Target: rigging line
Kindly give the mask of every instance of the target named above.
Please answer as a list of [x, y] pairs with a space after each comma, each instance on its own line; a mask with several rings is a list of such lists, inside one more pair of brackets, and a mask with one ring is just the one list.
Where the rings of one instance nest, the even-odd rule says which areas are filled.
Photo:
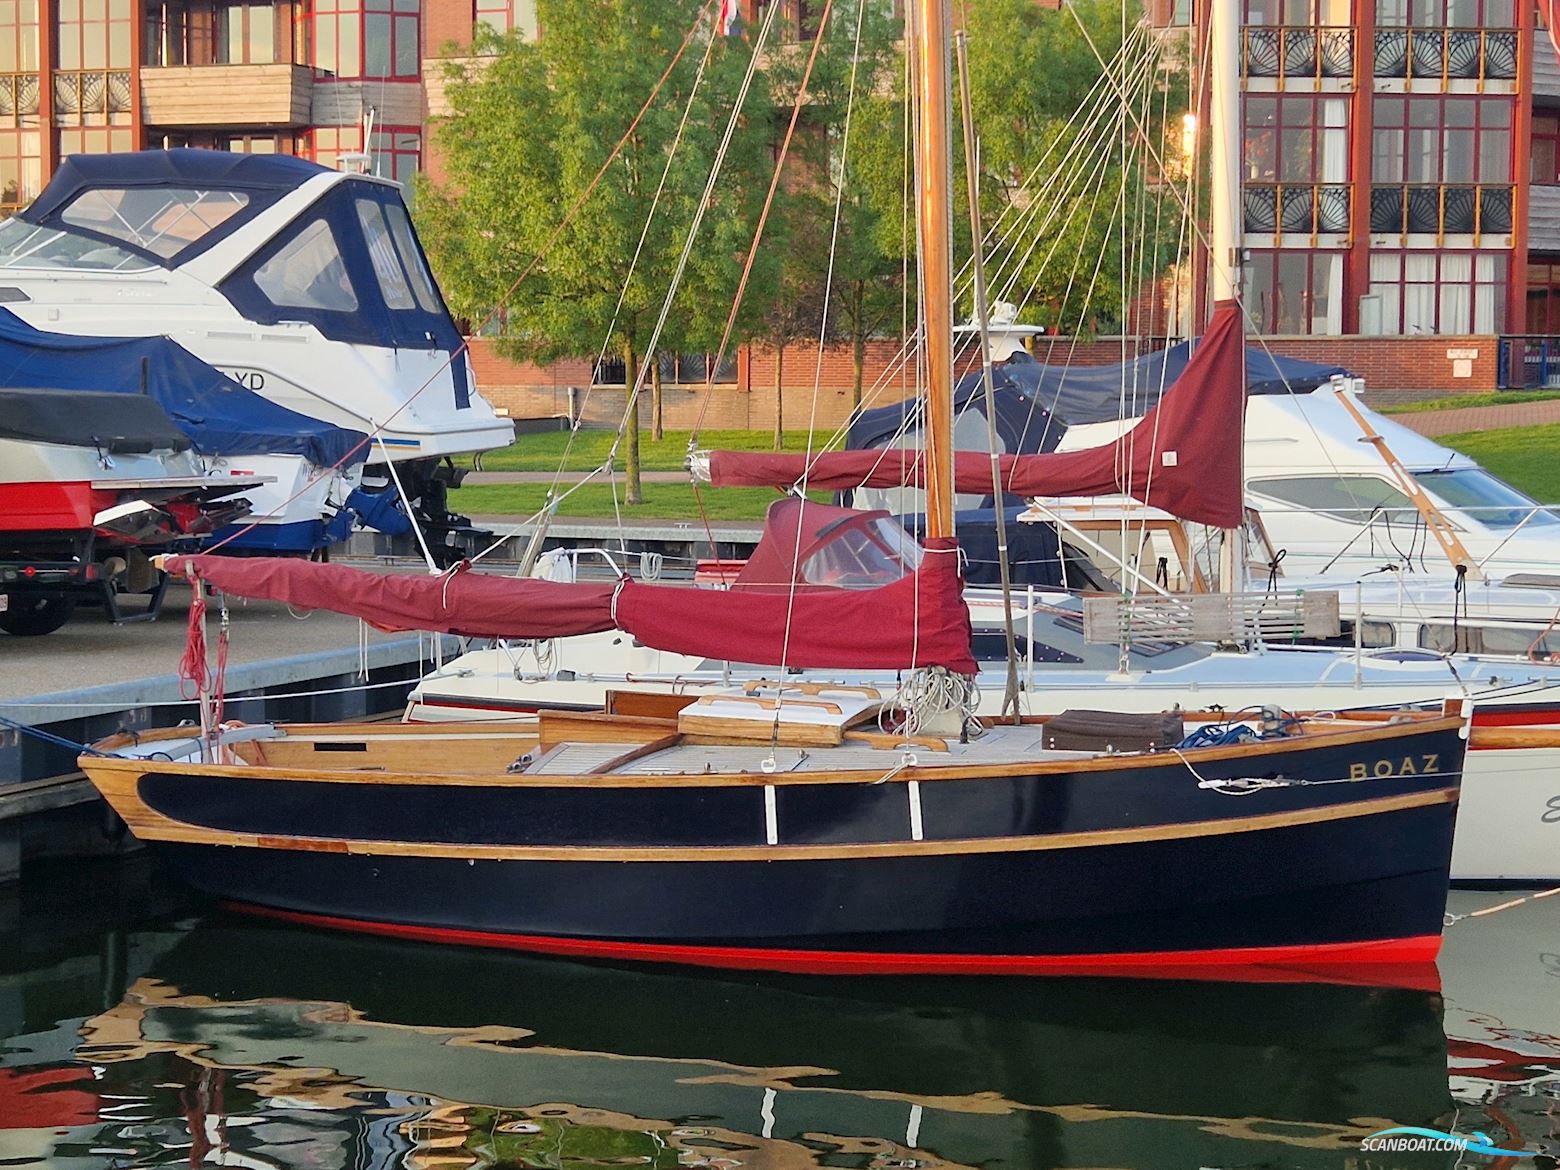
[[[847, 96], [846, 114], [842, 134], [839, 181], [837, 186], [829, 254], [819, 326], [819, 336], [801, 487], [802, 506], [798, 508], [783, 639], [780, 666], [783, 675], [787, 663], [802, 545], [809, 475], [813, 459], [813, 439], [816, 426], [824, 348], [829, 316], [828, 307], [832, 289], [849, 157], [849, 146], [866, 2], [858, 0], [855, 31]], [[776, 733], [785, 691], [783, 686], [777, 694], [775, 725]], [[821, 25], [814, 51], [822, 40], [823, 29]], [[830, 9], [826, 3], [822, 19], [826, 22]]]
[[691, 223], [657, 320], [646, 348], [650, 361], [641, 361], [632, 383], [627, 389], [624, 414], [619, 433], [626, 431], [629, 421], [636, 418], [638, 396], [657, 353], [661, 335], [680, 287], [703, 217], [712, 203], [712, 196], [754, 78], [764, 43], [773, 25], [779, 5], [771, 5], [755, 42], [752, 53], [697, 209]]
[[[608, 326], [597, 354], [597, 369], [604, 361], [618, 320], [664, 192], [670, 172], [679, 151], [692, 110], [719, 37], [711, 35], [701, 59], [660, 178]], [[586, 416], [588, 403], [595, 381], [593, 376], [582, 397], [577, 418], [573, 422], [552, 483], [555, 488]]]
[[397, 492], [401, 498], [412, 526], [413, 531], [429, 572], [436, 575], [441, 571], [431, 554], [427, 541], [417, 520], [412, 501], [406, 492], [383, 440], [382, 435], [376, 435], [382, 453], [385, 457], [388, 470]]
[[[782, 142], [759, 218], [744, 264], [732, 305], [729, 311], [715, 359], [707, 371], [705, 409], [713, 392], [715, 371], [724, 359], [772, 206], [804, 101], [832, 10], [833, 0], [825, 0], [818, 27], [793, 104], [790, 119]], [[697, 425], [690, 436], [690, 443], [695, 440], [700, 429]], [[698, 422], [701, 426], [704, 412], [702, 408]]]
[[[1039, 210], [1045, 206], [1054, 217], [1060, 202], [1034, 198], [1021, 207], [1018, 200], [1010, 202], [985, 233], [988, 241], [996, 239], [1009, 215], [1018, 215], [1021, 227], [1026, 222], [1031, 222]], [[909, 360], [908, 356], [917, 342], [908, 329], [908, 311], [902, 300], [902, 337], [906, 338], [898, 352], [878, 378], [873, 390], [873, 397], [902, 373]], [[1064, 137], [1059, 136], [1051, 140], [1040, 160], [1034, 164], [1019, 190], [1026, 191], [1045, 166], [1051, 155], [1063, 147], [1066, 141]], [[902, 290], [908, 295], [907, 273], [903, 272], [909, 254], [906, 223], [908, 218], [909, 197], [907, 193], [902, 193], [901, 206], [904, 211], [902, 215]], [[1094, 82], [1086, 102], [1098, 93], [1100, 109], [1090, 115], [1091, 125], [1099, 125], [1101, 113], [1109, 96], [1104, 78], [1100, 77]], [[911, 118], [907, 117], [904, 122], [905, 130], [904, 156], [908, 162], [910, 153], [909, 142]], [[959, 271], [959, 279], [966, 279], [971, 264], [967, 258]], [[1045, 186], [1055, 186], [1057, 172], [1053, 172]], [[1080, 155], [1075, 152], [1072, 158], [1087, 158], [1090, 152]], [[908, 103], [910, 88], [908, 83], [905, 88]], [[967, 292], [967, 284], [960, 287]]]
[[[495, 319], [523, 282], [548, 253], [599, 183], [652, 104], [679, 61], [716, 0], [706, 0], [665, 70], [628, 127], [585, 190], [581, 193], [542, 248], [478, 326], [477, 334]], [[253, 519], [216, 543], [201, 550], [206, 553], [212, 553], [253, 530], [264, 520], [276, 516], [328, 475], [335, 473], [355, 455], [366, 447], [446, 371], [451, 369], [456, 359], [469, 351], [471, 338], [462, 338], [460, 343], [418, 389], [397, 405], [387, 418], [331, 465], [310, 476], [302, 487], [267, 514]]]

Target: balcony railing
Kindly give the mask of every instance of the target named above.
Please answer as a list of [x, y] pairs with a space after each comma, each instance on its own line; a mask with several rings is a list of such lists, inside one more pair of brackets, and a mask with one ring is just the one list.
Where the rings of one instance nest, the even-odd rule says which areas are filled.
[[1372, 233], [1433, 234], [1439, 237], [1449, 234], [1509, 233], [1512, 229], [1513, 186], [1503, 185], [1378, 185], [1372, 187], [1370, 221]]
[[1242, 190], [1245, 230], [1254, 233], [1347, 233], [1350, 228], [1350, 187], [1342, 184], [1301, 184], [1245, 183]]
[[129, 113], [132, 107], [131, 73], [127, 70], [87, 70], [83, 71], [56, 71], [53, 76], [53, 97], [56, 120], [74, 115]]
[[40, 75], [36, 73], [0, 73], [0, 118], [16, 119], [39, 113], [41, 85]]
[[1289, 79], [1352, 78], [1354, 71], [1354, 29], [1347, 27], [1300, 26], [1293, 27], [1249, 26], [1243, 29], [1243, 70], [1246, 77]]
[[1423, 29], [1390, 28], [1376, 30], [1375, 37], [1374, 77], [1432, 80], [1444, 83], [1454, 80], [1516, 80], [1519, 37], [1515, 29]]

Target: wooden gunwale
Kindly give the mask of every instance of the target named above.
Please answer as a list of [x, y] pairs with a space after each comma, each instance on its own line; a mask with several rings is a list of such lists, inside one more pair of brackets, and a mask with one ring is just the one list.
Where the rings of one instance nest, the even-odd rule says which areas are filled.
[[[452, 785], [494, 787], [582, 787], [599, 788], [779, 786], [851, 783], [877, 784], [898, 762], [886, 756], [883, 768], [796, 773], [568, 774], [503, 774], [374, 772], [258, 766], [228, 766], [148, 760], [144, 758], [82, 757], [80, 763], [89, 776], [152, 773], [196, 777], [218, 774], [237, 779], [388, 785]], [[1137, 754], [1125, 753], [1084, 758], [904, 767], [886, 779], [893, 783], [949, 781], [1019, 776], [1118, 771], [1127, 768], [1183, 768], [1188, 759], [1198, 764], [1234, 759], [1262, 760], [1309, 743], [1317, 748], [1346, 746], [1367, 741], [1387, 742], [1426, 733], [1461, 730], [1461, 717], [1439, 717], [1347, 731], [1313, 733], [1239, 745]]]
[[211, 829], [179, 821], [149, 808], [138, 798], [133, 777], [103, 787], [104, 794], [137, 838], [182, 844], [337, 853], [347, 855], [485, 860], [607, 862], [688, 862], [803, 861], [1034, 852], [1211, 837], [1285, 828], [1455, 803], [1460, 795], [1454, 787], [1299, 810], [1176, 824], [1025, 836], [824, 844], [712, 846], [640, 846], [500, 845], [394, 841], [257, 834]]

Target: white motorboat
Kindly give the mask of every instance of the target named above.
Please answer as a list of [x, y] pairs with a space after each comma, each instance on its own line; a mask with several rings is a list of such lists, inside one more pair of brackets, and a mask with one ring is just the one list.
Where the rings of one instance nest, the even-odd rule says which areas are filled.
[[75, 155], [65, 161], [35, 203], [0, 225], [0, 278], [8, 308], [29, 325], [61, 333], [112, 337], [166, 335], [247, 388], [300, 414], [373, 437], [370, 463], [397, 462], [400, 481], [428, 525], [451, 527], [443, 490], [455, 473], [439, 464], [449, 456], [505, 446], [513, 439], [513, 427], [477, 393], [460, 336], [434, 282], [396, 183], [337, 171], [297, 158], [190, 149], [106, 155]]

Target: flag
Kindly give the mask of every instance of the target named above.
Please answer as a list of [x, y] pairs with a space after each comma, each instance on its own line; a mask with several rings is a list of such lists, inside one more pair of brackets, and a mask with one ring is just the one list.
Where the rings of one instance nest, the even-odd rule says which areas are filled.
[[736, 26], [740, 16], [738, 0], [721, 0], [718, 25], [722, 34], [729, 37], [736, 34]]

